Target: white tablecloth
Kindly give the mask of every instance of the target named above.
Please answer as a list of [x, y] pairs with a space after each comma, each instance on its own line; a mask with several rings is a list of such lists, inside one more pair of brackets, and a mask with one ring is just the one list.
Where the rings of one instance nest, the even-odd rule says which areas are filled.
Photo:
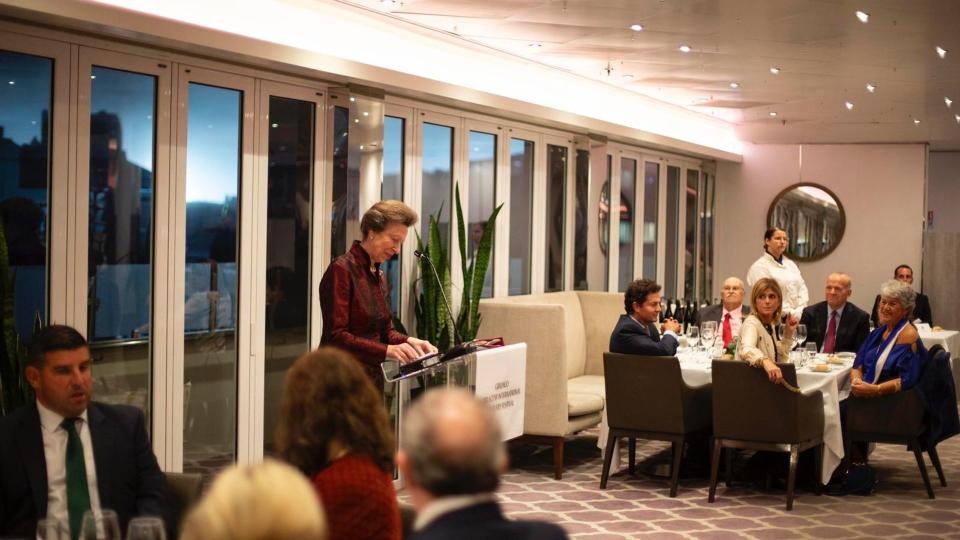
[[[921, 339], [924, 345], [928, 350], [933, 346], [938, 344], [942, 346], [947, 352], [951, 353], [951, 366], [956, 387], [960, 388], [960, 332], [953, 330], [944, 330], [939, 332], [929, 331], [922, 331], [918, 332]], [[958, 400], [960, 400], [960, 392], [958, 392]]]
[[[816, 391], [822, 392], [824, 406], [824, 451], [821, 481], [826, 484], [844, 456], [844, 452], [839, 412], [839, 402], [849, 396], [849, 375], [853, 361], [848, 361], [843, 365], [831, 365], [831, 372], [812, 372], [809, 366], [797, 370], [798, 387], [806, 394]], [[699, 386], [712, 382], [711, 362], [705, 353], [682, 352], [678, 354], [681, 365], [681, 375], [685, 383], [690, 386]], [[606, 445], [609, 429], [607, 422], [606, 410], [604, 410], [599, 432], [598, 447], [603, 451]], [[622, 467], [619, 443], [614, 448], [613, 461], [611, 465], [612, 471], [619, 471]]]

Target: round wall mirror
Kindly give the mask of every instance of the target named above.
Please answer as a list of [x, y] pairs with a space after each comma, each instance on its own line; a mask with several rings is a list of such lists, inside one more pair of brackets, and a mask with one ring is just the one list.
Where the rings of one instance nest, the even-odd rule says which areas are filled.
[[783, 190], [775, 197], [768, 211], [767, 220], [768, 227], [775, 226], [786, 231], [789, 241], [786, 252], [791, 259], [798, 261], [813, 261], [821, 259], [831, 253], [841, 241], [845, 227], [845, 213], [841, 203], [835, 194], [823, 186], [811, 183], [798, 183]]

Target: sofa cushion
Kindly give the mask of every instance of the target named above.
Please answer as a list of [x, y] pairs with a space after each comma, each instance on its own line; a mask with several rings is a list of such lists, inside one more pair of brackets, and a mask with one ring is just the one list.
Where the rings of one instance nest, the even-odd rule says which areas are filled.
[[604, 406], [604, 399], [600, 396], [594, 393], [580, 393], [568, 392], [568, 412], [569, 416], [577, 416], [597, 412], [602, 410]]
[[601, 397], [605, 399], [605, 384], [604, 377], [600, 375], [582, 375], [584, 376], [575, 377], [567, 381], [568, 393], [593, 394]]

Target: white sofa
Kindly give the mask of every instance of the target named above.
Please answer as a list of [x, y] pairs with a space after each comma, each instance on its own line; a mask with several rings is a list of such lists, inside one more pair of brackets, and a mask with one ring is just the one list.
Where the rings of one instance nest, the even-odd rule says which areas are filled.
[[605, 394], [602, 358], [608, 348], [610, 335], [620, 314], [624, 313], [623, 294], [581, 291], [561, 292], [482, 300], [480, 306], [482, 316], [479, 337], [502, 336], [507, 343], [525, 342], [527, 346], [524, 433], [527, 438], [553, 445], [555, 477], [561, 479], [563, 467], [563, 445], [565, 437], [598, 424], [605, 404]]

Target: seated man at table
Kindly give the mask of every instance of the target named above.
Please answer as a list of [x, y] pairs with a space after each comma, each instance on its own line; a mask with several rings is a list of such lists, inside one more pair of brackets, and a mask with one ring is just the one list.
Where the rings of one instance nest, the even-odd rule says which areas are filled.
[[91, 401], [92, 375], [91, 354], [85, 337], [69, 326], [53, 325], [40, 329], [33, 337], [24, 372], [37, 398], [0, 419], [0, 536], [33, 537], [40, 518], [55, 518], [68, 527], [72, 538], [77, 538], [84, 511], [116, 510], [122, 531], [131, 518], [144, 515], [161, 516], [164, 510], [165, 480], [151, 447], [142, 411], [131, 406], [105, 404]]
[[827, 277], [825, 289], [825, 301], [804, 308], [800, 322], [807, 327], [807, 343], [816, 343], [818, 351], [825, 353], [846, 352], [856, 352], [869, 334], [869, 315], [847, 300], [852, 293], [852, 285], [850, 277], [844, 273], [832, 273]]
[[[912, 316], [911, 321], [919, 320], [933, 326], [931, 307], [927, 296], [917, 290], [915, 306]], [[894, 278], [897, 281], [903, 282], [912, 286], [913, 282], [913, 271], [911, 267], [903, 263], [895, 269]], [[879, 326], [878, 317], [878, 308], [881, 296], [877, 294], [870, 316], [874, 326]]]
[[734, 337], [738, 336], [743, 319], [750, 314], [750, 307], [742, 305], [745, 292], [743, 283], [738, 277], [728, 277], [723, 283], [721, 294], [722, 304], [707, 306], [698, 311], [695, 323], [702, 329], [703, 323], [709, 321], [717, 322], [718, 334], [723, 340], [723, 348], [727, 347]]
[[669, 318], [664, 321], [659, 330], [656, 325], [661, 311], [661, 286], [650, 279], [634, 280], [628, 287], [625, 293], [625, 306], [626, 314], [621, 315], [611, 335], [609, 347], [609, 352], [650, 356], [673, 356], [676, 352], [679, 344], [677, 334], [680, 330], [680, 325], [675, 319]]

